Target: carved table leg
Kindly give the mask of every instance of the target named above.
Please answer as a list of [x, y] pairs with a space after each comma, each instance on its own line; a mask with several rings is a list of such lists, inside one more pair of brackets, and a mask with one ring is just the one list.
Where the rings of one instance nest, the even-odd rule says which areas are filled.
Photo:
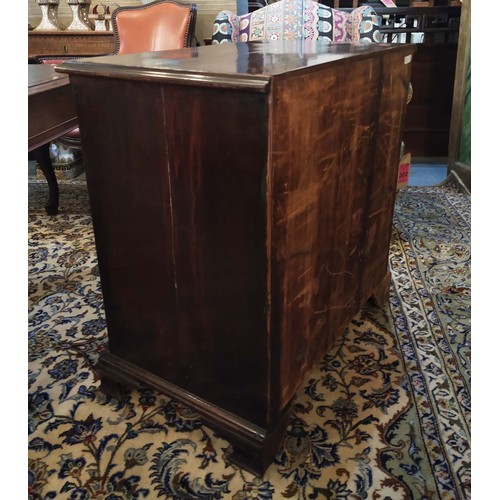
[[47, 214], [54, 215], [58, 213], [59, 191], [57, 180], [53, 166], [50, 158], [49, 149], [49, 142], [33, 151], [33, 155], [41, 169], [47, 181], [49, 190], [49, 197], [45, 207]]

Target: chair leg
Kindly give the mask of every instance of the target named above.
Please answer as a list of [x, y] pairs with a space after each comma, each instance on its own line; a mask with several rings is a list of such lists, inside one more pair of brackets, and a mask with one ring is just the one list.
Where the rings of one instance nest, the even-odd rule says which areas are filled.
[[47, 181], [49, 190], [49, 195], [48, 200], [45, 206], [45, 209], [48, 215], [54, 215], [58, 213], [59, 191], [57, 180], [53, 166], [50, 158], [49, 149], [49, 142], [33, 151], [33, 155], [41, 169]]

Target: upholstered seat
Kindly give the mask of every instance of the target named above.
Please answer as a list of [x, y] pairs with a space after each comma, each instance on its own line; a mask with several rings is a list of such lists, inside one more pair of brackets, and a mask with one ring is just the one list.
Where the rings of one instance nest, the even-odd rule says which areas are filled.
[[231, 43], [264, 40], [273, 40], [302, 38], [306, 40], [326, 40], [332, 42], [349, 42], [374, 43], [382, 41], [378, 18], [373, 8], [369, 6], [363, 6], [348, 12], [332, 8], [312, 0], [280, 0], [247, 14], [239, 16], [228, 10], [221, 11], [216, 17], [213, 27], [212, 44]]

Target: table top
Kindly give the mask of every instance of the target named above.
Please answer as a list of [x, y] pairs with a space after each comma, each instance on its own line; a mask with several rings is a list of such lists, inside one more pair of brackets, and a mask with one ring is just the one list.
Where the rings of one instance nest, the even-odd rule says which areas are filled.
[[72, 90], [68, 76], [60, 73], [55, 72], [54, 65], [28, 64], [28, 151], [35, 149], [51, 141], [75, 128], [78, 124]]
[[53, 65], [35, 64], [28, 64], [28, 96], [45, 92], [51, 89], [63, 86], [69, 84], [69, 77], [64, 74], [56, 72]]
[[55, 69], [70, 75], [86, 74], [128, 79], [180, 83], [199, 86], [230, 87], [242, 87], [265, 91], [273, 77], [284, 75], [294, 72], [306, 71], [315, 66], [329, 64], [335, 65], [348, 63], [389, 51], [399, 51], [405, 54], [413, 53], [417, 48], [411, 44], [379, 44], [337, 43], [296, 40], [280, 40], [203, 46], [167, 51], [96, 57], [65, 62]]

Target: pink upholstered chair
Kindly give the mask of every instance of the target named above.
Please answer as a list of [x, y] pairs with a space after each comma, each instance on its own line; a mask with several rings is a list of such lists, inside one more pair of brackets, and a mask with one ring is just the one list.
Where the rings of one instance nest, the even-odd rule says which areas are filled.
[[123, 54], [177, 49], [195, 45], [195, 38], [194, 33], [197, 10], [196, 4], [181, 3], [175, 0], [157, 0], [148, 4], [129, 7], [120, 7], [114, 10], [112, 16], [112, 25], [114, 36], [115, 49], [114, 54]]

